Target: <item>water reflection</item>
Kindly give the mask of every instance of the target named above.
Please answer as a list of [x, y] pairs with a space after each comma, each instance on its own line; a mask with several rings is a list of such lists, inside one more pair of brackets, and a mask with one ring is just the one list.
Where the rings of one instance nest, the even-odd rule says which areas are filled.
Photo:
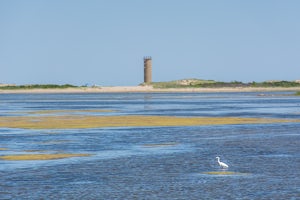
[[151, 94], [145, 94], [144, 97], [144, 108], [145, 112], [147, 110], [152, 110], [154, 108], [151, 104], [151, 103], [153, 99], [153, 95]]

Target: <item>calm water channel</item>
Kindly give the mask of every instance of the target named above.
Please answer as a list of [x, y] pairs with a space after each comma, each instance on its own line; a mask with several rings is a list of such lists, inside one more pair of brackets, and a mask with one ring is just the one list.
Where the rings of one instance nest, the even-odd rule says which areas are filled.
[[[0, 155], [21, 154], [29, 150], [37, 149], [52, 152], [90, 153], [94, 156], [42, 161], [12, 161], [0, 160], [0, 199], [191, 199], [300, 199], [300, 123], [284, 123], [280, 124], [251, 124], [204, 126], [162, 127], [131, 127], [109, 128], [41, 130], [0, 128]], [[32, 111], [47, 110], [84, 110], [101, 110], [114, 110], [114, 112], [98, 113], [87, 113], [91, 115], [145, 115], [227, 117], [281, 118], [300, 119], [300, 98], [287, 93], [232, 93], [170, 93], [148, 94], [140, 93], [124, 94], [0, 94], [0, 116], [25, 116]], [[219, 175], [207, 173], [220, 171], [215, 160], [216, 155], [230, 166], [228, 171], [235, 172], [231, 175]]]

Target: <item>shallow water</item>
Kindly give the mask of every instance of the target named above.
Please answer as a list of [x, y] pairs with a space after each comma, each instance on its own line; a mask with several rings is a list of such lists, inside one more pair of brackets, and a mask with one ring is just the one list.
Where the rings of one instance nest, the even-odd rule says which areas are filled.
[[[205, 126], [171, 127], [128, 127], [112, 128], [36, 130], [24, 129], [0, 128], [0, 155], [21, 154], [28, 154], [28, 150], [34, 152], [58, 153], [63, 152], [93, 154], [89, 157], [77, 157], [57, 160], [35, 161], [12, 161], [0, 160], [0, 199], [300, 199], [300, 123], [283, 123], [279, 124], [252, 124]], [[90, 115], [143, 115], [192, 116], [282, 118], [300, 119], [300, 98], [286, 93], [267, 93], [263, 97], [258, 93], [179, 93], [145, 94], [141, 93], [121, 94], [0, 94], [0, 116], [27, 116], [31, 111], [50, 110], [114, 110], [114, 112], [94, 113], [84, 113]], [[216, 155], [229, 165], [228, 175], [211, 174], [208, 172], [222, 172], [216, 164]]]

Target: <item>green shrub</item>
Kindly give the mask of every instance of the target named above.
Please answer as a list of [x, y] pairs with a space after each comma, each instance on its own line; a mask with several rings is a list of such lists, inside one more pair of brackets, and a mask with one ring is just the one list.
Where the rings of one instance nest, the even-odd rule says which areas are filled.
[[67, 84], [62, 85], [50, 84], [33, 84], [31, 85], [22, 85], [10, 86], [6, 86], [0, 87], [0, 89], [6, 90], [23, 89], [60, 89], [69, 88], [73, 88], [78, 87], [73, 85]]
[[300, 83], [287, 81], [274, 81], [270, 82], [265, 82], [257, 83], [253, 82], [252, 81], [251, 86], [256, 87], [300, 87]]

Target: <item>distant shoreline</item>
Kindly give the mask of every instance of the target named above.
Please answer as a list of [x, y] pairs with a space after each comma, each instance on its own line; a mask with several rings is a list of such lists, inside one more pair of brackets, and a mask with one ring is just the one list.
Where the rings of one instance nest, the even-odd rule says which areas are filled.
[[154, 88], [151, 86], [104, 86], [102, 87], [82, 87], [74, 88], [52, 89], [0, 89], [0, 94], [19, 94], [50, 93], [159, 93], [163, 92], [176, 93], [186, 93], [190, 92], [201, 93], [208, 93], [231, 92], [265, 92], [288, 91], [295, 92], [300, 91], [300, 87], [230, 87], [208, 88], [163, 88], [165, 89]]

